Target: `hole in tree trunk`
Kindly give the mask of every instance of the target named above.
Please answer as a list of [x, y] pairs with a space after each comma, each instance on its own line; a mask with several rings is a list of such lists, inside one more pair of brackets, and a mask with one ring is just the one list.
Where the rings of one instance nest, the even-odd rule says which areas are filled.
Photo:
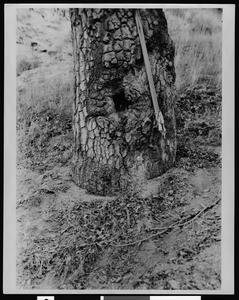
[[113, 99], [116, 111], [122, 111], [126, 110], [129, 106], [130, 102], [125, 98], [125, 95], [123, 90], [120, 90], [119, 92], [114, 95], [113, 94]]

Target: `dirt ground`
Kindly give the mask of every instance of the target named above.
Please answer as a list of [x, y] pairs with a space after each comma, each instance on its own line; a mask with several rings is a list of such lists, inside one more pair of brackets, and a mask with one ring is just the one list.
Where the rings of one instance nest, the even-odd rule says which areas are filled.
[[[105, 213], [107, 204], [111, 207], [115, 207], [118, 201], [117, 197], [106, 198], [89, 195], [83, 190], [76, 186], [71, 180], [70, 166], [56, 166], [44, 173], [22, 168], [18, 168], [18, 192], [17, 217], [18, 225], [17, 232], [18, 266], [18, 282], [21, 287], [43, 289], [159, 289], [220, 289], [220, 263], [221, 259], [220, 244], [221, 206], [220, 198], [221, 172], [218, 166], [207, 168], [197, 168], [192, 171], [188, 171], [181, 167], [175, 167], [162, 176], [146, 183], [140, 197], [136, 201], [128, 214], [124, 215], [124, 208], [120, 209], [118, 213], [122, 219], [115, 219], [127, 227], [122, 236], [117, 238], [117, 225], [115, 230], [105, 228], [107, 221], [101, 223], [103, 219], [98, 219], [98, 211]], [[86, 211], [93, 217], [91, 235], [99, 235], [99, 239], [85, 246], [81, 240], [86, 238], [88, 228], [79, 226], [82, 219], [87, 218]], [[134, 217], [134, 209], [137, 213], [137, 205], [141, 205], [145, 210]], [[66, 263], [59, 270], [60, 261]], [[128, 220], [135, 217], [137, 223]], [[79, 204], [83, 205], [84, 209], [79, 210]], [[85, 254], [84, 246], [90, 252]], [[131, 235], [130, 229], [135, 234]], [[92, 257], [87, 256], [92, 252]]]

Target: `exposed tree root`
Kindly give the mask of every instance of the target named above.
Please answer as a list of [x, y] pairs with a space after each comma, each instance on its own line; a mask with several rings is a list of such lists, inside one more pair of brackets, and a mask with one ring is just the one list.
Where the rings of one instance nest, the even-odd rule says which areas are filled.
[[[162, 231], [158, 232], [140, 240], [129, 243], [123, 244], [118, 244], [112, 246], [116, 247], [123, 247], [137, 244], [141, 244], [141, 243], [150, 239], [161, 235], [169, 231], [172, 231], [176, 226], [181, 227], [182, 227], [190, 223], [200, 216], [202, 213], [212, 208], [217, 205], [220, 201], [220, 199], [218, 199], [211, 204], [205, 207], [201, 210], [194, 214], [189, 217], [187, 217], [174, 223], [170, 226], [166, 228], [160, 228]], [[158, 230], [160, 229], [159, 228], [155, 228], [151, 230]]]

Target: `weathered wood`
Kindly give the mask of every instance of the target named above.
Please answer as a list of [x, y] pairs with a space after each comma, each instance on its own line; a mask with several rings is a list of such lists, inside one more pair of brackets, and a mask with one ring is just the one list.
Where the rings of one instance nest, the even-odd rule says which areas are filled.
[[140, 18], [140, 14], [138, 10], [136, 12], [136, 22], [140, 40], [146, 69], [148, 79], [150, 88], [151, 95], [153, 103], [155, 113], [155, 117], [158, 125], [159, 130], [162, 134], [165, 139], [166, 131], [164, 123], [164, 119], [161, 111], [159, 108], [156, 92], [155, 88], [149, 59], [145, 41], [144, 34]]

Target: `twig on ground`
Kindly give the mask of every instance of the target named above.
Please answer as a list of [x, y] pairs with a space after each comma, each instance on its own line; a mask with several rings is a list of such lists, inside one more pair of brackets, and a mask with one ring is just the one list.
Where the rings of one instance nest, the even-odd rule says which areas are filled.
[[127, 224], [130, 228], [130, 218], [129, 211], [126, 206], [127, 221]]
[[178, 219], [176, 216], [169, 212], [168, 211], [168, 215], [172, 216], [173, 218]]
[[150, 236], [140, 240], [132, 242], [127, 244], [113, 245], [115, 247], [121, 247], [133, 245], [135, 244], [139, 244], [151, 238], [161, 235], [171, 229], [170, 227], [158, 233], [151, 235]]
[[71, 225], [65, 228], [65, 229], [61, 231], [61, 235], [62, 234], [68, 230], [69, 229], [75, 226]]
[[191, 222], [201, 215], [203, 212], [215, 206], [220, 200], [221, 199], [216, 199], [218, 200], [214, 201], [214, 203], [203, 208], [202, 210], [195, 214], [193, 218], [187, 221], [181, 225], [178, 226], [183, 226]]
[[[188, 217], [187, 217], [173, 224], [167, 228], [155, 234], [153, 234], [143, 239], [136, 241], [130, 243], [113, 245], [115, 247], [121, 247], [133, 245], [142, 243], [143, 242], [152, 238], [159, 236], [176, 227], [177, 226], [181, 227], [191, 222], [201, 215], [202, 213], [211, 208], [215, 206], [220, 200], [221, 199], [218, 199], [211, 204], [207, 206], [203, 209], [195, 214], [192, 218], [193, 219], [187, 220], [190, 218]], [[182, 222], [185, 221], [184, 223]]]

